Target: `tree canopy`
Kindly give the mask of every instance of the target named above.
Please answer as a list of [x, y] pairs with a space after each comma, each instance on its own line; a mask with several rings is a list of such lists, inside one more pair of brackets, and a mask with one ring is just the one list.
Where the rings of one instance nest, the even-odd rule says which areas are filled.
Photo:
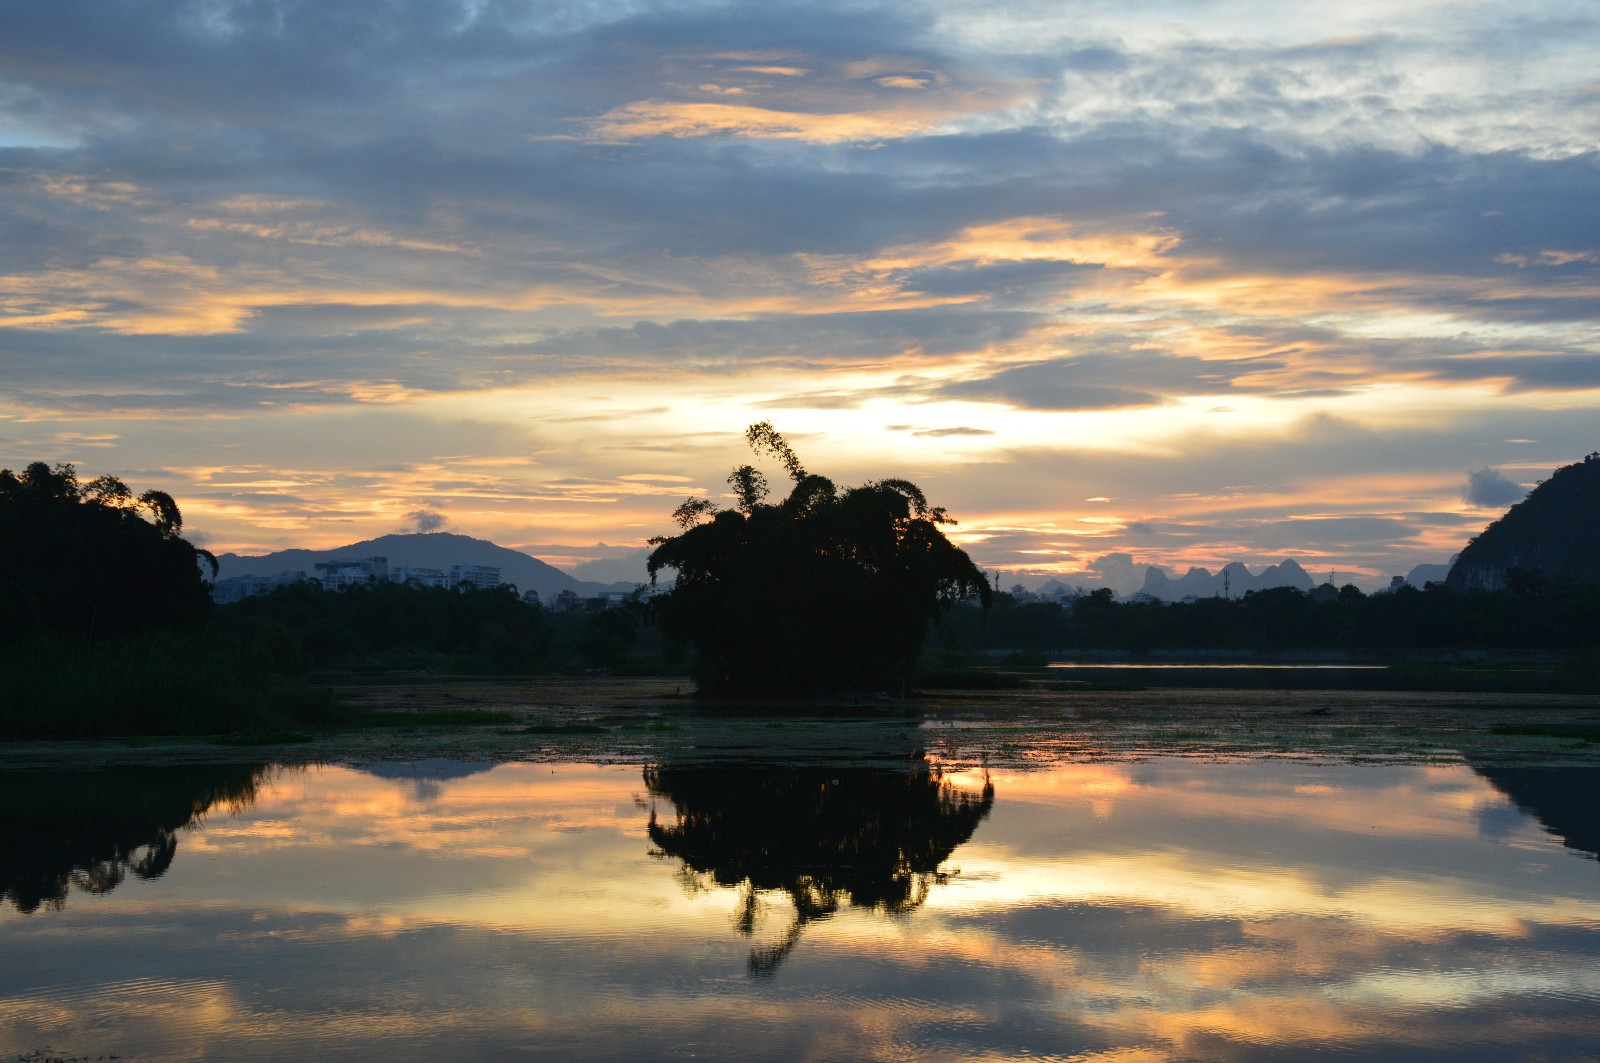
[[841, 490], [829, 478], [808, 472], [773, 426], [764, 422], [749, 427], [745, 436], [755, 453], [777, 457], [794, 483], [787, 497], [776, 505], [766, 502], [771, 490], [765, 477], [750, 464], [737, 468], [727, 477], [736, 505], [721, 510], [708, 498], [687, 499], [673, 514], [680, 533], [657, 538], [647, 564], [653, 581], [664, 567], [677, 573], [673, 590], [657, 599], [657, 621], [666, 635], [694, 646], [693, 674], [703, 693], [739, 696], [812, 695], [899, 689], [914, 666], [930, 623], [953, 602], [976, 595], [987, 608], [990, 592], [984, 574], [939, 529], [954, 523], [942, 508], [931, 507], [920, 488], [905, 479], [884, 479]]
[[200, 562], [216, 562], [180, 536], [183, 520], [177, 504], [167, 493], [152, 489], [137, 496], [119, 479], [107, 475], [82, 483], [72, 465], [34, 462], [18, 474], [0, 468], [0, 552], [8, 561], [0, 570], [0, 643], [43, 630], [92, 638], [156, 627], [177, 626], [199, 618], [211, 605]]

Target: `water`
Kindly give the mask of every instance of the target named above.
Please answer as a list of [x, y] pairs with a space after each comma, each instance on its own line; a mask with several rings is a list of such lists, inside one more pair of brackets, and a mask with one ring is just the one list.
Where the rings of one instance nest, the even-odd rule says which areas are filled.
[[1600, 879], [1597, 770], [1311, 763], [1284, 759], [1063, 763], [1027, 771], [948, 770], [914, 757], [902, 768], [658, 763], [649, 767], [429, 761], [358, 768], [219, 767], [0, 774], [0, 798], [11, 811], [0, 838], [0, 1050], [7, 1058], [250, 1059], [1085, 1060], [1412, 1059], [1594, 1059], [1600, 1045]]

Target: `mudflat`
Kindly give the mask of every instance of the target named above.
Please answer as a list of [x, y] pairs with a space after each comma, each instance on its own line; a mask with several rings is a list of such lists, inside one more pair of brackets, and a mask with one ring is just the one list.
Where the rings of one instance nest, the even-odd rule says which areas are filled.
[[[1408, 691], [1224, 689], [1063, 690], [1039, 688], [993, 691], [928, 690], [909, 698], [753, 704], [699, 700], [681, 678], [534, 677], [519, 679], [395, 679], [335, 687], [345, 701], [383, 717], [383, 725], [296, 735], [17, 742], [0, 747], [0, 769], [217, 762], [346, 763], [430, 759], [614, 763], [767, 761], [894, 764], [921, 752], [942, 765], [1018, 768], [1076, 760], [1122, 760], [1172, 756], [1217, 759], [1280, 757], [1407, 763], [1486, 761], [1531, 765], [1600, 764], [1600, 695], [1445, 693]], [[471, 715], [482, 722], [447, 722]]]

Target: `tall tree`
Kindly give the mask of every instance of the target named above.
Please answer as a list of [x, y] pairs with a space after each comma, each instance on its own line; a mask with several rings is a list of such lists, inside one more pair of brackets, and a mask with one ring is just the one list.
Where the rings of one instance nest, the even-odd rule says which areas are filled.
[[0, 555], [8, 559], [0, 569], [0, 643], [42, 630], [92, 639], [138, 629], [180, 625], [200, 617], [211, 605], [200, 566], [205, 561], [215, 575], [215, 560], [180, 536], [183, 521], [178, 506], [165, 492], [150, 490], [137, 497], [119, 479], [106, 475], [82, 484], [73, 465], [34, 462], [19, 474], [0, 468]]
[[778, 457], [795, 485], [782, 503], [767, 504], [768, 482], [753, 466], [740, 466], [729, 477], [737, 505], [720, 510], [708, 499], [689, 499], [673, 514], [680, 534], [656, 538], [647, 564], [653, 581], [664, 567], [677, 573], [672, 591], [656, 600], [657, 621], [666, 635], [688, 641], [695, 649], [693, 673], [703, 693], [738, 696], [829, 695], [900, 689], [913, 669], [930, 623], [954, 601], [975, 596], [988, 606], [991, 592], [982, 572], [939, 529], [954, 523], [943, 509], [930, 507], [922, 491], [909, 481], [887, 478], [840, 491], [830, 479], [807, 472], [782, 437], [765, 421], [746, 430], [751, 449]]

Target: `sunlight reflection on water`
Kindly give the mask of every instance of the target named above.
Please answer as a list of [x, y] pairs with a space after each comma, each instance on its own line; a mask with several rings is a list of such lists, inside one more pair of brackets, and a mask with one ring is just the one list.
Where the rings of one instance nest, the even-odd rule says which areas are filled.
[[0, 775], [11, 817], [0, 866], [0, 1048], [8, 1053], [177, 1059], [560, 1057], [564, 1059], [840, 1059], [1081, 1057], [1155, 1060], [1293, 1058], [1328, 1050], [1367, 1059], [1584, 1057], [1600, 1012], [1600, 868], [1592, 819], [1596, 770], [1155, 760], [945, 773], [914, 757], [903, 769], [778, 765], [384, 764], [369, 768], [156, 769]]

